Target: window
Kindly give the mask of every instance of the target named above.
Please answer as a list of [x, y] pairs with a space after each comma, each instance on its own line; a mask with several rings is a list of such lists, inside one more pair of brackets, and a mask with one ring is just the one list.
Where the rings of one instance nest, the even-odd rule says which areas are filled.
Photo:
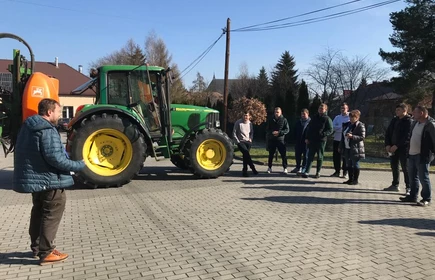
[[65, 118], [73, 118], [74, 107], [72, 106], [63, 106], [62, 111], [62, 117]]
[[129, 104], [128, 99], [128, 77], [126, 72], [112, 72], [108, 74], [108, 101], [110, 104], [114, 104], [127, 106]]

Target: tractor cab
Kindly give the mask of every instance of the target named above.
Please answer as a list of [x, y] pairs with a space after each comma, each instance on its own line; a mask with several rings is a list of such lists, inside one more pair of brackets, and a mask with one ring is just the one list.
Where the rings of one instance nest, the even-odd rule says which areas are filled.
[[159, 139], [163, 136], [168, 134], [168, 130], [161, 118], [167, 119], [169, 115], [166, 90], [167, 81], [164, 69], [160, 67], [146, 66], [136, 66], [118, 65], [116, 66], [103, 66], [93, 73], [94, 78], [72, 91], [71, 94], [81, 94], [85, 91], [90, 88], [94, 90], [96, 94], [96, 98], [95, 105], [113, 105], [126, 107], [135, 112], [138, 117], [147, 127], [153, 139]]

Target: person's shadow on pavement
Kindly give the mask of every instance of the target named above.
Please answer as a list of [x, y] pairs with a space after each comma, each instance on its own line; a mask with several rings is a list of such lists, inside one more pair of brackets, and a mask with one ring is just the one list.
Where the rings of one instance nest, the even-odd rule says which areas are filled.
[[15, 264], [20, 265], [39, 265], [39, 260], [34, 258], [33, 259], [32, 252], [12, 252], [4, 253], [0, 252], [0, 265], [8, 264], [11, 265]]

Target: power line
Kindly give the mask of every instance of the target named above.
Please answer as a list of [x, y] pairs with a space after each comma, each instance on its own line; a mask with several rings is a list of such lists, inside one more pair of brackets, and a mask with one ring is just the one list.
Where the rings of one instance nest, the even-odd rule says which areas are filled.
[[271, 25], [263, 27], [246, 29], [241, 30], [239, 29], [233, 30], [231, 31], [240, 32], [264, 31], [270, 30], [286, 28], [291, 27], [304, 25], [319, 22], [337, 18], [346, 16], [377, 8], [397, 2], [402, 0], [388, 0], [390, 1], [385, 1], [378, 3], [366, 6], [345, 11], [318, 17], [297, 21], [283, 24], [275, 25]]
[[225, 33], [226, 31], [224, 30], [222, 34], [208, 47], [207, 47], [205, 51], [204, 51], [194, 60], [185, 68], [180, 72], [180, 77], [176, 80], [181, 79], [193, 70], [204, 58], [211, 50], [217, 43], [222, 37]]
[[262, 23], [248, 26], [231, 30], [232, 31], [240, 31], [251, 28], [278, 22], [296, 18], [301, 17], [312, 14], [328, 10], [347, 5], [362, 1], [363, 0], [355, 0], [347, 2], [340, 4], [331, 6], [305, 13], [280, 19]]

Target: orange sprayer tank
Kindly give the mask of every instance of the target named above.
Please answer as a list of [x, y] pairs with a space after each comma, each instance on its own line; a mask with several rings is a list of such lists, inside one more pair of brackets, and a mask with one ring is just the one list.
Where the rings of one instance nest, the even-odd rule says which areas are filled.
[[55, 100], [59, 102], [59, 80], [55, 78], [50, 77], [40, 72], [36, 72], [31, 75], [26, 84], [23, 95], [22, 103], [22, 107], [23, 121], [28, 117], [33, 115], [38, 114], [38, 105], [41, 100], [45, 98], [50, 98]]

